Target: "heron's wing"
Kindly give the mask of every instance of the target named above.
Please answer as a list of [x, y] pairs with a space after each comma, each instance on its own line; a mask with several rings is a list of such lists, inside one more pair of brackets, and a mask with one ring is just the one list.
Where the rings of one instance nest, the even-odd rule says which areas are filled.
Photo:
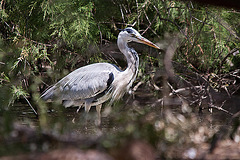
[[69, 100], [84, 99], [93, 97], [100, 93], [104, 91], [109, 87], [112, 82], [114, 78], [114, 76], [112, 72], [108, 71], [102, 71], [96, 70], [98, 71], [93, 71], [73, 72], [71, 73], [62, 79], [56, 84], [48, 90], [42, 95], [43, 99], [47, 100], [48, 99], [52, 99], [55, 97], [62, 100]]

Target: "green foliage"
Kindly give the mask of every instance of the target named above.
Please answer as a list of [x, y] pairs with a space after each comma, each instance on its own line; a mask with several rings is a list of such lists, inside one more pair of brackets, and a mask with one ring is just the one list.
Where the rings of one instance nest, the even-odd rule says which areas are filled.
[[[55, 81], [67, 73], [64, 69], [73, 70], [80, 64], [85, 64], [89, 62], [104, 61], [102, 57], [92, 52], [100, 53], [95, 44], [103, 44], [111, 40], [116, 40], [117, 35], [116, 28], [123, 28], [129, 25], [133, 24], [135, 28], [139, 29], [144, 36], [150, 38], [155, 36], [155, 41], [163, 39], [166, 34], [173, 34], [180, 33], [184, 37], [173, 59], [199, 72], [207, 72], [211, 73], [228, 72], [232, 67], [227, 61], [223, 61], [230, 51], [235, 48], [239, 48], [239, 22], [232, 19], [240, 19], [238, 12], [222, 8], [204, 7], [188, 2], [155, 0], [147, 1], [105, 1], [59, 0], [56, 1], [42, 0], [35, 1], [31, 0], [25, 1], [3, 1], [1, 8], [1, 46], [8, 45], [9, 49], [3, 48], [3, 56], [0, 57], [2, 61], [8, 60], [8, 63], [1, 72], [3, 81], [8, 83], [13, 82], [12, 75], [17, 75], [29, 82], [30, 77], [38, 76], [44, 70], [44, 66], [49, 66], [53, 69], [49, 73], [55, 72], [58, 75], [49, 74], [50, 80]], [[140, 70], [140, 76], [146, 74], [145, 70], [155, 70], [151, 60], [147, 57], [155, 58], [149, 54], [143, 54]], [[226, 58], [235, 64], [237, 58], [232, 55]], [[143, 77], [144, 81], [148, 81], [149, 77]], [[145, 68], [152, 65], [152, 69]], [[159, 65], [161, 65], [161, 61], [157, 60]], [[26, 85], [24, 90], [28, 90]], [[11, 57], [8, 53], [11, 52]]]
[[[64, 115], [65, 113], [59, 109], [59, 105], [55, 104], [48, 106], [39, 99], [40, 95], [49, 85], [53, 84], [67, 74], [77, 68], [90, 63], [99, 62], [106, 62], [114, 63], [108, 54], [101, 54], [103, 48], [116, 41], [118, 33], [117, 28], [124, 28], [130, 25], [137, 29], [143, 36], [158, 44], [162, 49], [166, 49], [173, 38], [177, 35], [181, 40], [174, 56], [173, 60], [185, 66], [190, 70], [202, 74], [208, 75], [210, 85], [214, 88], [221, 88], [222, 84], [214, 81], [218, 74], [228, 73], [232, 70], [239, 69], [240, 63], [239, 44], [240, 25], [239, 21], [240, 17], [239, 11], [231, 9], [202, 6], [189, 1], [153, 0], [123, 0], [119, 1], [115, 0], [35, 0], [2, 0], [0, 8], [0, 103], [0, 121], [5, 120], [4, 124], [9, 132], [12, 121], [9, 117], [8, 109], [17, 102], [22, 100], [30, 106], [37, 109], [39, 126], [45, 129], [50, 126], [47, 109], [53, 107], [57, 114]], [[191, 125], [198, 133], [197, 120], [193, 118], [195, 124], [190, 124], [184, 115], [178, 115], [177, 119], [169, 113], [165, 113], [164, 122], [155, 113], [151, 122], [144, 119], [150, 110], [130, 110], [118, 117], [119, 112], [112, 117], [124, 123], [119, 133], [121, 137], [128, 136], [135, 138], [143, 138], [156, 146], [177, 143], [182, 145], [186, 141], [190, 141], [185, 133], [190, 137], [192, 133], [184, 124]], [[139, 73], [135, 84], [139, 84], [151, 91], [159, 98], [162, 82], [155, 82], [155, 78], [159, 78], [156, 74], [162, 74], [159, 68], [163, 68], [163, 52], [160, 56], [156, 50], [146, 48], [145, 50], [140, 47], [135, 47], [140, 56], [140, 64]], [[114, 146], [118, 135], [103, 143], [108, 149]], [[52, 126], [64, 129], [63, 125], [54, 121]], [[0, 133], [5, 129], [0, 128]], [[235, 49], [234, 53], [228, 54]]]
[[89, 43], [90, 42], [95, 40], [96, 32], [96, 25], [92, 18], [93, 3], [89, 1], [84, 1], [80, 0], [76, 1], [66, 0], [67, 1], [61, 0], [60, 0], [53, 2], [48, 1], [44, 1], [41, 8], [44, 8], [44, 20], [45, 20], [49, 19], [50, 23], [49, 28], [52, 32], [50, 35], [54, 37], [58, 37], [57, 39], [61, 41], [62, 40], [70, 46], [68, 47], [74, 47], [74, 45], [80, 47], [84, 44], [85, 45]]

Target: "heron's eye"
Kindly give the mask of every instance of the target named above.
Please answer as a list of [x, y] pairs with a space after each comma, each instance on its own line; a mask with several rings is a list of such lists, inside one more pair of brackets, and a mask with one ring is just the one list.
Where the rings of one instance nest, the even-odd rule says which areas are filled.
[[131, 36], [134, 37], [138, 37], [136, 35], [132, 33]]

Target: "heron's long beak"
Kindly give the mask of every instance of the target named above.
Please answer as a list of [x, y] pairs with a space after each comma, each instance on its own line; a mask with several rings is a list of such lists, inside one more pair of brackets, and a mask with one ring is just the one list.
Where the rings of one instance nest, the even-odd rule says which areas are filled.
[[141, 44], [142, 43], [143, 43], [154, 48], [159, 49], [161, 48], [159, 47], [158, 46], [147, 39], [143, 37], [137, 37], [137, 38]]

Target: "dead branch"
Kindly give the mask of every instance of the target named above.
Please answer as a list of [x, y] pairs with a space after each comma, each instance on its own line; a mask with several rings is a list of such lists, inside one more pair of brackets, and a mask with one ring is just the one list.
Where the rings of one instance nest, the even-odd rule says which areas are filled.
[[[222, 111], [232, 116], [234, 115], [234, 114], [222, 108], [222, 106], [220, 106], [220, 107], [213, 104], [209, 103], [209, 108], [213, 108], [218, 110], [221, 111]], [[224, 103], [223, 102], [223, 104], [224, 104]]]
[[170, 96], [174, 96], [172, 95], [177, 94], [185, 91], [195, 89], [199, 89], [203, 87], [201, 86], [194, 86], [192, 87], [181, 88], [174, 90], [173, 91], [173, 92], [168, 95]]
[[233, 49], [224, 57], [220, 63], [218, 73], [220, 73], [223, 65], [227, 59], [227, 58], [235, 53], [239, 54], [237, 53], [239, 53], [239, 48], [235, 48]]

